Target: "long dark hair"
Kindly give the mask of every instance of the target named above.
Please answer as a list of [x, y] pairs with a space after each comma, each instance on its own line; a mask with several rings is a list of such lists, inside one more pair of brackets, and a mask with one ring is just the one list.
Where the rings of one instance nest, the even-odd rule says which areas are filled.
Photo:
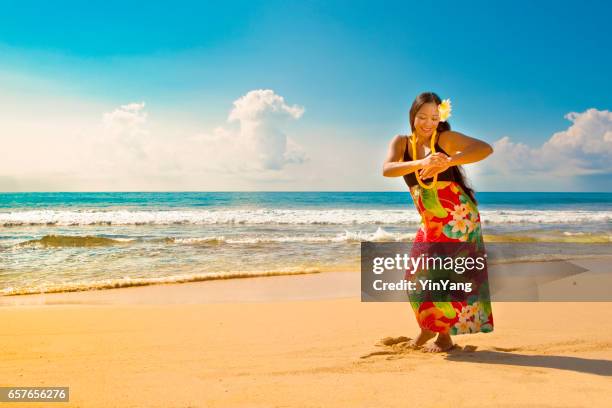
[[[424, 92], [417, 96], [412, 104], [409, 115], [410, 117], [410, 124], [412, 132], [415, 132], [414, 124], [417, 113], [422, 106], [427, 103], [436, 103], [437, 106], [443, 102], [435, 92]], [[463, 169], [460, 165], [456, 165], [457, 171], [455, 174], [458, 179], [457, 181], [476, 205], [477, 203], [474, 190], [467, 184], [467, 178]], [[448, 120], [444, 122], [440, 121], [437, 127], [437, 135], [440, 135], [442, 132], [452, 130]]]

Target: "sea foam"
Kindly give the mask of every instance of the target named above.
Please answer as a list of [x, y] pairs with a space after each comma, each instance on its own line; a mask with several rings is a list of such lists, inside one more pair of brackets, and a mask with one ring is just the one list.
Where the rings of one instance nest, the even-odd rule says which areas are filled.
[[[103, 211], [85, 210], [33, 210], [0, 212], [0, 225], [5, 227], [31, 225], [66, 226], [101, 225], [164, 225], [181, 224], [204, 225], [226, 224], [263, 225], [267, 224], [308, 225], [319, 225], [402, 224], [416, 225], [421, 222], [420, 216], [413, 208], [397, 209], [258, 209], [158, 210], [107, 210]], [[567, 210], [552, 211], [532, 210], [482, 210], [481, 215], [481, 222], [488, 224], [514, 224], [519, 223], [538, 224], [612, 223], [612, 211], [589, 211]]]

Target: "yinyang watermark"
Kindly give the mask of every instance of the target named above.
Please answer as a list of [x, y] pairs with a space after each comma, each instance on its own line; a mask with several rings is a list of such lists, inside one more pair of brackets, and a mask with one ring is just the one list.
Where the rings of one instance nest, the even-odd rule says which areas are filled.
[[486, 243], [450, 242], [428, 243], [398, 242], [361, 242], [361, 298], [362, 302], [428, 301], [441, 302], [446, 301], [471, 302], [477, 300], [509, 301], [612, 301], [612, 254], [612, 244], [540, 243]]

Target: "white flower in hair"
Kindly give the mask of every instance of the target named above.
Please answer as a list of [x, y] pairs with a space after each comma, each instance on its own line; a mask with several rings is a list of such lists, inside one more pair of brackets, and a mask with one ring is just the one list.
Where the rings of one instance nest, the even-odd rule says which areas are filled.
[[444, 99], [438, 106], [438, 108], [440, 116], [440, 120], [441, 122], [445, 122], [451, 115], [451, 103], [450, 99]]

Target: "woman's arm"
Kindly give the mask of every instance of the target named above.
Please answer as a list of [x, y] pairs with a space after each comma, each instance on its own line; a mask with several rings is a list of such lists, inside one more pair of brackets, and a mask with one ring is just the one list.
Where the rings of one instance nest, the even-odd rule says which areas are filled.
[[419, 173], [422, 179], [427, 179], [432, 177], [436, 174], [444, 171], [448, 167], [481, 161], [488, 156], [493, 153], [493, 148], [487, 143], [478, 139], [473, 138], [458, 132], [452, 131], [445, 131], [439, 135], [438, 143], [448, 154], [443, 165], [436, 168], [425, 169]]
[[446, 156], [442, 153], [438, 153], [429, 156], [424, 159], [414, 160], [406, 162], [402, 161], [406, 145], [405, 136], [398, 135], [394, 137], [389, 146], [388, 154], [383, 164], [383, 176], [388, 177], [397, 177], [405, 175], [430, 166], [441, 165]]
[[450, 156], [449, 162], [451, 166], [477, 162], [482, 160], [493, 153], [493, 148], [487, 143], [479, 139], [473, 138], [458, 132], [452, 131], [446, 131], [441, 134], [438, 143]]

